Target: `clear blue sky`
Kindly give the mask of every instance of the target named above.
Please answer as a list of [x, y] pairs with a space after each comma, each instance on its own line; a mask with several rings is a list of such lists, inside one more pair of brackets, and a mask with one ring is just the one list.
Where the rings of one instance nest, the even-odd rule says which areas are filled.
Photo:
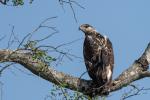
[[[15, 32], [20, 39], [28, 33], [32, 31], [40, 22], [49, 17], [58, 16], [58, 18], [51, 21], [50, 25], [56, 26], [59, 31], [59, 33], [54, 36], [44, 43], [42, 44], [57, 45], [81, 38], [84, 38], [84, 34], [78, 30], [79, 24], [87, 23], [93, 25], [99, 32], [108, 36], [113, 44], [115, 55], [115, 66], [114, 71], [113, 78], [117, 77], [120, 73], [131, 65], [143, 52], [147, 45], [150, 40], [150, 1], [148, 0], [140, 1], [142, 0], [109, 0], [111, 1], [103, 0], [78, 0], [79, 3], [85, 7], [85, 9], [82, 9], [75, 5], [74, 6], [75, 13], [78, 20], [78, 23], [75, 22], [72, 12], [68, 5], [64, 5], [64, 11], [60, 5], [59, 6], [58, 0], [35, 0], [32, 5], [27, 3], [23, 6], [19, 7], [14, 7], [4, 6], [0, 5], [0, 35], [1, 37], [5, 35], [8, 36], [2, 41], [0, 41], [0, 48], [6, 48], [7, 44], [11, 31], [11, 26], [14, 25], [15, 27]], [[0, 81], [3, 83], [2, 88], [2, 100], [44, 100], [45, 96], [49, 94], [52, 88], [52, 84], [36, 76], [32, 75], [28, 75], [18, 70], [18, 68], [28, 73], [31, 73], [22, 67], [22, 66], [18, 65], [15, 67], [11, 67], [4, 72], [0, 78]], [[70, 60], [66, 59], [60, 65], [55, 68], [59, 70], [77, 77], [78, 77], [86, 70], [83, 62], [79, 59], [73, 59], [73, 61], [68, 61]], [[80, 40], [71, 45], [63, 48], [64, 49], [70, 50], [71, 53], [76, 55], [82, 57], [82, 49], [83, 39]], [[124, 92], [128, 91], [130, 90], [126, 88], [111, 94], [108, 100], [119, 100]], [[134, 83], [141, 88], [142, 87], [149, 88], [150, 80], [147, 78], [138, 81]], [[133, 97], [127, 100], [138, 100], [150, 98], [150, 91], [146, 91], [146, 93]], [[37, 39], [48, 33], [43, 30], [36, 35]], [[15, 45], [10, 48], [15, 49]], [[85, 74], [84, 78], [89, 78]]]

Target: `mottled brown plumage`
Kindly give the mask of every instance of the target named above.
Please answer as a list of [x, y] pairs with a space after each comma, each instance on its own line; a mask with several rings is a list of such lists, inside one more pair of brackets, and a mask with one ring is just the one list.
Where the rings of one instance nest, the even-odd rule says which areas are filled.
[[114, 57], [112, 45], [111, 41], [106, 37], [101, 35], [100, 33], [96, 32], [96, 30], [91, 26], [87, 24], [82, 24], [79, 29], [85, 33], [85, 38], [83, 48], [84, 59], [87, 70], [89, 75], [92, 79], [94, 83], [95, 83], [99, 86], [103, 86], [105, 84], [109, 84], [111, 82], [112, 78], [113, 69], [114, 61]]

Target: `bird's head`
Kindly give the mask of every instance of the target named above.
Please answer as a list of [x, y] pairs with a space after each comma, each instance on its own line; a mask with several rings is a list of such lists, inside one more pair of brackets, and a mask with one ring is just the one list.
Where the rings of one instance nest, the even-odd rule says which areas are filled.
[[85, 35], [89, 35], [96, 34], [96, 32], [95, 27], [94, 29], [91, 25], [87, 24], [82, 24], [79, 28], [79, 30], [83, 31], [85, 34]]

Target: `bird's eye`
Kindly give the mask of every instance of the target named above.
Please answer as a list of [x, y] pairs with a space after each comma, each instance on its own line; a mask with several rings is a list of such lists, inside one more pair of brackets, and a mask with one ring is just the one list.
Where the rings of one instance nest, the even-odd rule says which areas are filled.
[[88, 28], [90, 26], [86, 25], [85, 28]]

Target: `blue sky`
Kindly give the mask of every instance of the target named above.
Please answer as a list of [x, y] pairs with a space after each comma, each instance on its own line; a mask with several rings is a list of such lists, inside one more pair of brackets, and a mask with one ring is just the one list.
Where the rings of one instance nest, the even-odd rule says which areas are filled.
[[[86, 23], [90, 24], [96, 28], [100, 33], [105, 35], [109, 37], [113, 44], [115, 56], [115, 66], [114, 71], [113, 78], [117, 77], [121, 72], [129, 67], [143, 52], [147, 45], [150, 40], [150, 12], [149, 14], [150, 6], [149, 7], [150, 1], [148, 0], [140, 1], [142, 0], [114, 0], [110, 1], [104, 0], [78, 0], [79, 3], [85, 7], [85, 9], [82, 9], [75, 5], [73, 6], [77, 17], [78, 23], [76, 23], [73, 17], [72, 11], [68, 5], [64, 5], [64, 11], [59, 4], [57, 0], [44, 0], [44, 2], [41, 0], [35, 0], [32, 5], [27, 3], [23, 6], [19, 7], [4, 6], [0, 5], [0, 36], [6, 36], [0, 43], [0, 48], [5, 49], [7, 46], [7, 42], [9, 38], [13, 24], [15, 27], [14, 31], [20, 39], [28, 33], [35, 29], [43, 20], [49, 17], [58, 16], [58, 17], [50, 22], [50, 25], [56, 26], [59, 31], [60, 32], [49, 39], [49, 40], [43, 43], [44, 44], [54, 45], [55, 46], [60, 44], [69, 42], [77, 39], [82, 38], [82, 39], [68, 46], [63, 47], [64, 50], [69, 50], [73, 54], [82, 57], [82, 47], [84, 35], [78, 28], [81, 24]], [[2, 100], [44, 100], [45, 96], [49, 94], [52, 88], [52, 84], [36, 76], [32, 75], [25, 74], [30, 72], [19, 65], [14, 66], [16, 67], [11, 67], [4, 72], [0, 78], [0, 81], [3, 83], [2, 88]], [[66, 59], [59, 65], [55, 68], [60, 71], [79, 77], [85, 70], [84, 62], [80, 59], [74, 58], [73, 61]], [[112, 93], [108, 100], [119, 100], [124, 92], [130, 90], [126, 88], [116, 92]], [[148, 88], [150, 81], [146, 78], [133, 83], [140, 87]], [[147, 99], [150, 95], [150, 91], [146, 91], [146, 93], [127, 99], [130, 100], [136, 100]], [[46, 30], [42, 30], [36, 33], [35, 37], [40, 38], [48, 34]], [[15, 49], [16, 45], [14, 44], [10, 49]], [[82, 78], [88, 79], [88, 75], [86, 75]], [[17, 69], [22, 69], [25, 73], [24, 73]]]

